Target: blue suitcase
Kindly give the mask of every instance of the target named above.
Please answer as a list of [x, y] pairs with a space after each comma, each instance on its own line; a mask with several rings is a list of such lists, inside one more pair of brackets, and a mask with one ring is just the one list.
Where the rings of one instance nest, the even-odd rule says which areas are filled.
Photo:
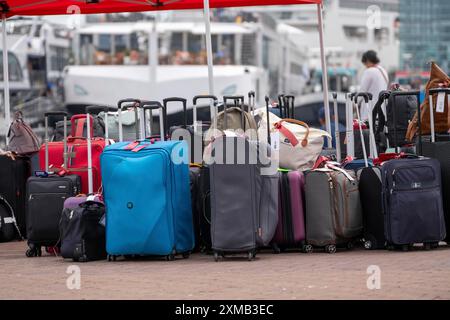
[[186, 258], [194, 247], [194, 234], [190, 191], [189, 168], [187, 163], [175, 164], [170, 157], [175, 150], [181, 150], [187, 154], [187, 145], [185, 141], [155, 142], [143, 141], [130, 150], [130, 142], [118, 143], [107, 147], [101, 157], [101, 163], [104, 193], [104, 201], [107, 209], [106, 222], [106, 248], [109, 256], [130, 255], [150, 255], [165, 256], [171, 261], [176, 254], [182, 254]]
[[[195, 244], [190, 188], [188, 146], [185, 141], [156, 141], [152, 139], [133, 142], [122, 142], [111, 145], [106, 148], [101, 156], [101, 163], [103, 182], [104, 200], [106, 207], [106, 249], [110, 259], [120, 255], [129, 256], [165, 256], [169, 260], [173, 260], [176, 254], [183, 254], [183, 257], [188, 257]], [[159, 109], [161, 137], [164, 137], [164, 116], [163, 107], [159, 102], [139, 101], [139, 105], [133, 106], [142, 109]], [[146, 134], [141, 132], [141, 136]]]

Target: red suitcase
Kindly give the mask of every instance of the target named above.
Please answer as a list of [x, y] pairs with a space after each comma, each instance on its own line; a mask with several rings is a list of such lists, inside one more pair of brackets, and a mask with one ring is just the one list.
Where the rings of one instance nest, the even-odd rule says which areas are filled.
[[[67, 140], [67, 147], [68, 153], [67, 157], [63, 157], [64, 142], [50, 142], [48, 150], [48, 165], [45, 161], [45, 145], [41, 146], [39, 153], [40, 164], [41, 170], [52, 171], [57, 171], [64, 169], [67, 173], [79, 175], [81, 177], [82, 193], [89, 194], [88, 179], [88, 145], [87, 138], [77, 135], [82, 134], [86, 115], [82, 115], [76, 115], [71, 118], [72, 128], [71, 134]], [[107, 144], [108, 139], [94, 137], [91, 141], [93, 184], [93, 192], [99, 192], [102, 184], [101, 179], [100, 156]], [[93, 119], [91, 115], [90, 122], [91, 133], [93, 131]]]

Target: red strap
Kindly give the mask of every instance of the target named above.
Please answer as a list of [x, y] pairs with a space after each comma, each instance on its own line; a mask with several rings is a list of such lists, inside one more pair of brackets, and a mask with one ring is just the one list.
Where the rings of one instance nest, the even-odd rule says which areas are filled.
[[128, 145], [123, 149], [125, 150], [132, 150], [137, 147], [140, 143], [138, 141], [134, 141], [136, 142], [133, 142]]
[[151, 144], [147, 143], [142, 145], [141, 145], [133, 149], [132, 152], [138, 152]]
[[292, 146], [296, 147], [299, 143], [298, 139], [295, 136], [292, 132], [281, 124], [276, 122], [275, 127], [278, 130], [288, 139]]
[[75, 133], [75, 137], [83, 137], [84, 126], [86, 121], [86, 118], [82, 119], [78, 119], [77, 122]]

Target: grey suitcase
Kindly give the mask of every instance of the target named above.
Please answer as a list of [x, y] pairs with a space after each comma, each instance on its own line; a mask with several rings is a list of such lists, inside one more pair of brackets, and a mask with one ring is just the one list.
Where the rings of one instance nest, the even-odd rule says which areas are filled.
[[214, 151], [213, 156], [218, 154], [218, 149], [229, 157], [229, 146], [245, 146], [246, 154], [250, 155], [243, 164], [238, 164], [236, 155], [232, 161], [227, 161], [223, 164], [213, 163], [210, 167], [211, 201], [211, 230], [212, 246], [216, 262], [221, 254], [223, 258], [226, 253], [237, 253], [246, 252], [250, 261], [254, 258], [257, 246], [267, 246], [273, 237], [278, 223], [278, 177], [277, 172], [271, 175], [262, 175], [263, 164], [253, 163], [248, 159], [257, 159], [258, 150], [265, 147], [256, 142], [249, 141], [245, 138], [224, 136], [215, 140], [212, 147]]
[[360, 200], [356, 175], [353, 171], [348, 171], [338, 168], [334, 170], [325, 168], [307, 172], [306, 177], [305, 195], [306, 201], [306, 240], [307, 244], [303, 250], [307, 252], [312, 252], [313, 247], [324, 247], [326, 252], [331, 253], [335, 253], [338, 246], [344, 246], [351, 247], [354, 241], [362, 235], [363, 226], [362, 221], [362, 210]]

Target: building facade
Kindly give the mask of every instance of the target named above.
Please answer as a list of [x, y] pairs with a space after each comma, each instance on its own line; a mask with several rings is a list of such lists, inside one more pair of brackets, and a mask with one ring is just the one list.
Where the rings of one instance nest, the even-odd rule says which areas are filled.
[[401, 68], [405, 70], [411, 70], [415, 71], [428, 70], [428, 63], [433, 60], [437, 62], [444, 70], [449, 71], [450, 47], [450, 21], [448, 18], [450, 15], [450, 2], [447, 0], [434, 0], [430, 1], [416, 0], [400, 0], [400, 4], [399, 8], [400, 14], [400, 54]]

